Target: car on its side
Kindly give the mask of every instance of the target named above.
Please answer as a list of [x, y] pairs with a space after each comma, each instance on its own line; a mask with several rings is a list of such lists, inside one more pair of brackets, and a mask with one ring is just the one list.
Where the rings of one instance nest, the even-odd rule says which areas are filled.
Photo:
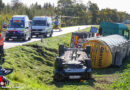
[[80, 48], [64, 48], [64, 45], [60, 45], [59, 48], [59, 57], [56, 58], [55, 64], [54, 77], [53, 76], [55, 82], [56, 81], [63, 81], [71, 79], [86, 80], [91, 78], [91, 62], [90, 58], [88, 58], [86, 51], [86, 49]]

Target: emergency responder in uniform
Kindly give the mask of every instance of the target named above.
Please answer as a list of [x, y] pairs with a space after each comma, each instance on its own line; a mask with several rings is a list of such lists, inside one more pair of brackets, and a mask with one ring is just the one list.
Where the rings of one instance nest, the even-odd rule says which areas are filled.
[[6, 32], [5, 31], [4, 29], [0, 29], [0, 64], [4, 62], [4, 47], [3, 49], [4, 43], [4, 36], [6, 35], [2, 35]]

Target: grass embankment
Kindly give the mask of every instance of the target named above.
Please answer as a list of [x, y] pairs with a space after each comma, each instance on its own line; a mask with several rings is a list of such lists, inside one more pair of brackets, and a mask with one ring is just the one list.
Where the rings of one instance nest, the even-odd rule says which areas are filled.
[[[54, 69], [53, 65], [56, 57], [58, 53], [58, 45], [63, 44], [67, 47], [69, 47], [71, 36], [71, 34], [65, 34], [67, 35], [63, 35], [55, 37], [45, 39], [44, 38], [42, 44], [40, 41], [27, 44], [23, 46], [20, 46], [16, 47], [6, 50], [6, 61], [3, 66], [4, 67], [13, 68], [14, 70], [15, 71], [11, 74], [7, 76], [11, 81], [12, 87], [13, 83], [17, 83], [16, 87], [20, 87], [20, 89], [28, 90], [32, 89], [37, 90], [35, 89], [48, 90], [59, 90], [60, 87], [60, 90], [109, 90], [113, 88], [112, 85], [112, 83], [119, 77], [121, 73], [129, 73], [123, 75], [130, 75], [130, 72], [127, 72], [127, 71], [130, 67], [130, 60], [127, 60], [123, 65], [121, 68], [111, 68], [113, 67], [102, 69], [96, 69], [92, 70], [93, 75], [93, 79], [91, 80], [79, 82], [75, 82], [71, 81], [72, 82], [66, 82], [54, 83], [53, 80], [52, 75], [53, 77], [53, 69]], [[121, 80], [116, 82], [113, 84], [114, 86], [114, 88], [120, 88], [120, 82], [123, 79], [119, 79]], [[89, 29], [82, 31], [89, 31], [90, 27]], [[124, 83], [128, 79], [124, 79]]]

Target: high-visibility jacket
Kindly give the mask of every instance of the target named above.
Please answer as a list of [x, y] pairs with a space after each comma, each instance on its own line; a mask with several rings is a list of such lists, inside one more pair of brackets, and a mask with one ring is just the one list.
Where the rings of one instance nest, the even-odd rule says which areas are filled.
[[0, 46], [3, 45], [4, 45], [4, 39], [1, 34], [0, 32]]

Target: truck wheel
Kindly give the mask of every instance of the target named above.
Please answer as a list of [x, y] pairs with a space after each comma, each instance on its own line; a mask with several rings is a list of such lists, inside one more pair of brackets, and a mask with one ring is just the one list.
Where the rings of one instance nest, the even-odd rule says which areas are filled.
[[64, 52], [64, 45], [59, 45], [59, 56], [61, 56]]

